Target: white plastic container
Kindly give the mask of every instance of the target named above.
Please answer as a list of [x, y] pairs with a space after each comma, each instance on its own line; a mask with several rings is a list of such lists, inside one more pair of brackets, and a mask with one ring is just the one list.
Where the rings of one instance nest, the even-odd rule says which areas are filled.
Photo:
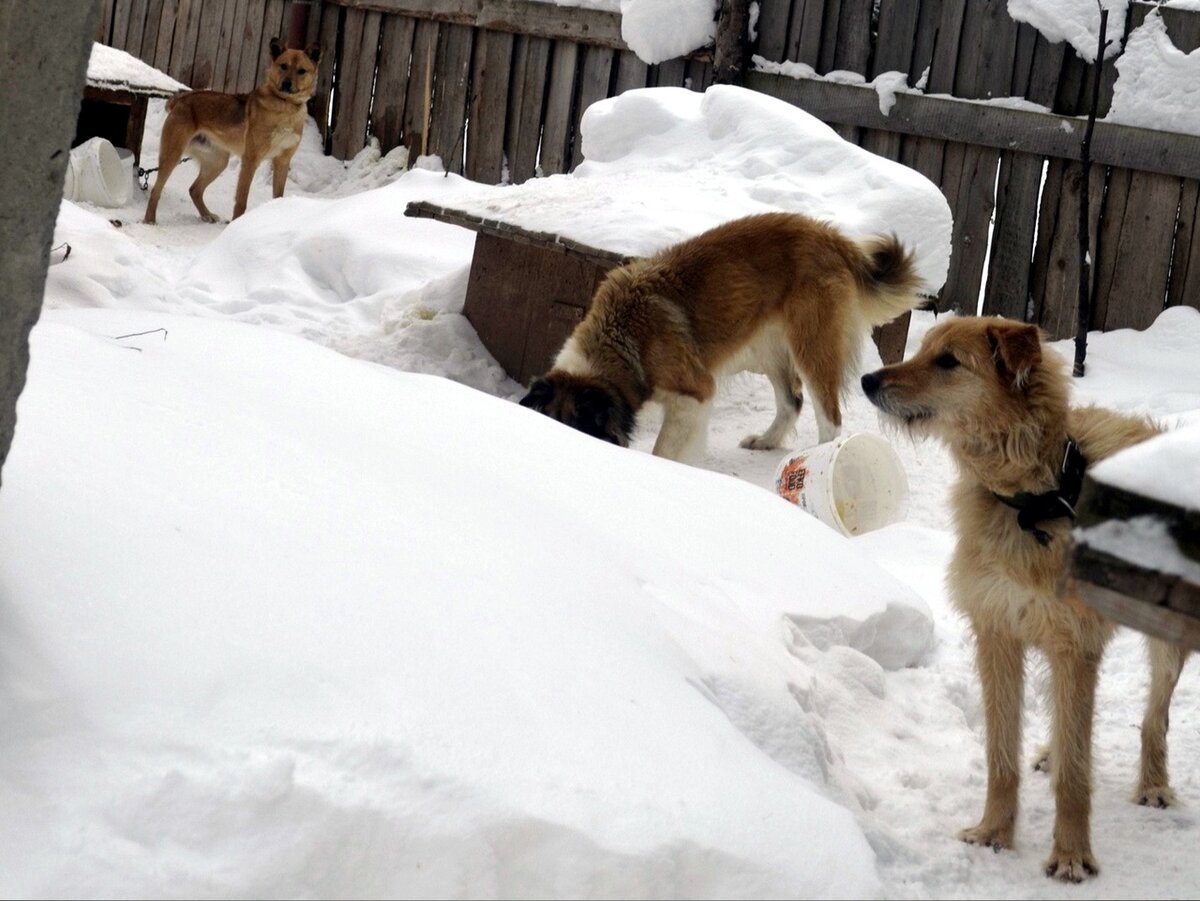
[[785, 457], [777, 469], [775, 479], [776, 492], [846, 536], [859, 535], [901, 520], [906, 516], [909, 492], [907, 478], [899, 457], [887, 441], [872, 433], [852, 433]]
[[95, 137], [71, 149], [64, 184], [64, 197], [70, 200], [87, 202], [106, 207], [122, 207], [129, 202], [133, 184], [133, 155], [131, 151], [118, 149], [109, 141], [100, 137]]

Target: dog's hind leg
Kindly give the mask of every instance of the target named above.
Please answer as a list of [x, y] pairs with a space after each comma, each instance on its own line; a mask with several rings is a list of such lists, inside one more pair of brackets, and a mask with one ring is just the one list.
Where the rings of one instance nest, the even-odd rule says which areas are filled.
[[163, 188], [180, 161], [192, 135], [190, 127], [182, 117], [168, 114], [163, 129], [160, 141], [158, 164], [158, 169], [145, 212], [143, 222], [155, 225], [157, 208]]
[[1141, 730], [1141, 753], [1139, 783], [1133, 799], [1139, 804], [1165, 808], [1175, 803], [1175, 796], [1169, 785], [1167, 758], [1167, 735], [1169, 723], [1169, 709], [1173, 693], [1188, 654], [1187, 650], [1166, 642], [1152, 639], [1147, 641], [1151, 667], [1151, 688]]
[[1056, 811], [1052, 851], [1045, 863], [1046, 875], [1065, 881], [1078, 882], [1100, 872], [1090, 846], [1091, 776], [1091, 751], [1095, 696], [1099, 664], [1103, 646], [1095, 648], [1081, 647], [1078, 635], [1052, 637], [1047, 652], [1050, 664], [1053, 696], [1052, 778], [1055, 792]]
[[958, 838], [969, 843], [987, 846], [996, 850], [1012, 848], [1018, 807], [1019, 765], [1024, 677], [1024, 646], [1008, 630], [973, 621], [976, 643], [976, 661], [982, 687], [986, 730], [987, 792], [983, 816], [979, 824], [960, 833]]
[[663, 399], [664, 420], [653, 450], [654, 455], [681, 462], [690, 463], [698, 461], [703, 455], [706, 447], [707, 429], [712, 407], [712, 400], [700, 401], [690, 396], [672, 394]]
[[207, 187], [225, 170], [231, 155], [222, 149], [208, 144], [202, 145], [192, 142], [192, 152], [200, 167], [199, 173], [189, 189], [189, 194], [201, 218], [207, 222], [218, 222], [218, 217], [209, 210], [205, 204], [203, 195]]
[[759, 450], [769, 450], [779, 448], [794, 428], [803, 405], [802, 384], [792, 365], [791, 359], [768, 367], [767, 375], [773, 387], [776, 405], [776, 414], [774, 420], [765, 432], [760, 435], [748, 435], [740, 443], [740, 447]]

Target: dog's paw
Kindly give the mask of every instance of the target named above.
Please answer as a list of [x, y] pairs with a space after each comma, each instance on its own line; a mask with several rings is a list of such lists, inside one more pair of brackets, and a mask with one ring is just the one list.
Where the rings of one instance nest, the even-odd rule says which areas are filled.
[[1172, 789], [1166, 785], [1159, 786], [1139, 787], [1132, 798], [1138, 805], [1153, 807], [1160, 809], [1166, 809], [1177, 804], [1177, 799]]
[[748, 449], [759, 450], [773, 450], [779, 448], [779, 442], [769, 441], [765, 435], [747, 435], [740, 443], [740, 447]]
[[1013, 848], [1013, 828], [1011, 824], [999, 827], [994, 827], [985, 823], [981, 823], [977, 826], [963, 830], [957, 835], [960, 840], [969, 844], [989, 847], [996, 852]]
[[1061, 850], [1056, 847], [1044, 865], [1045, 873], [1048, 877], [1055, 878], [1065, 882], [1080, 883], [1088, 878], [1099, 874], [1099, 866], [1089, 849], [1080, 849], [1072, 851]]
[[1042, 745], [1036, 752], [1032, 761], [1032, 769], [1036, 772], [1050, 773], [1052, 764], [1051, 751], [1049, 745]]
[[200, 218], [205, 222], [210, 223], [216, 223], [220, 221], [220, 219], [216, 214], [210, 213], [205, 214], [200, 214]]

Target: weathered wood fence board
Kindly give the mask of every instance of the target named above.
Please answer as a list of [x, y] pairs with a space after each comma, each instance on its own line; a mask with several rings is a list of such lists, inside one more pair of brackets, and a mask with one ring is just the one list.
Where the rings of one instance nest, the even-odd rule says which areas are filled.
[[[872, 78], [884, 72], [903, 71], [912, 85], [923, 79], [925, 95], [899, 94], [888, 116], [879, 111], [879, 96], [870, 87], [748, 73], [747, 86], [794, 103], [833, 125], [847, 139], [918, 170], [941, 187], [955, 215], [952, 264], [941, 305], [1036, 321], [1057, 337], [1073, 333], [1077, 300], [1078, 156], [1093, 73], [1066, 44], [1051, 44], [1035, 30], [1008, 17], [1006, 0], [771, 0], [761, 5], [755, 52], [768, 60], [805, 62], [822, 74], [841, 68]], [[634, 88], [669, 85], [704, 90], [713, 78], [709, 53], [648, 65], [627, 49], [617, 14], [517, 0], [327, 0], [312, 7], [307, 36], [324, 47], [313, 114], [322, 127], [327, 151], [349, 158], [374, 138], [385, 152], [397, 146], [440, 156], [448, 169], [487, 182], [568, 171], [582, 160], [580, 122], [592, 102]], [[1101, 329], [1144, 325], [1166, 304], [1200, 304], [1200, 138], [1099, 123], [1092, 146], [1093, 324]], [[250, 91], [266, 70], [268, 38], [287, 34], [291, 0], [100, 0], [99, 39], [128, 50], [197, 88]], [[1175, 46], [1185, 53], [1200, 47], [1200, 13], [1169, 7], [1160, 11]], [[961, 101], [1022, 97], [1050, 109], [1052, 114]], [[1110, 31], [1140, 25], [1156, 4], [1134, 0], [1127, 23], [1110, 23]], [[1110, 60], [1101, 77], [1100, 115], [1108, 110], [1117, 71]]]

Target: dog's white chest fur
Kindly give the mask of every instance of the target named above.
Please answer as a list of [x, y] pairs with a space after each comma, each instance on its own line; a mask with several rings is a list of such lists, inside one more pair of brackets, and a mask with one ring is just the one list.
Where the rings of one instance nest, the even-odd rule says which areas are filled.
[[290, 125], [280, 124], [272, 131], [268, 156], [275, 156], [296, 146], [300, 142], [300, 137]]

